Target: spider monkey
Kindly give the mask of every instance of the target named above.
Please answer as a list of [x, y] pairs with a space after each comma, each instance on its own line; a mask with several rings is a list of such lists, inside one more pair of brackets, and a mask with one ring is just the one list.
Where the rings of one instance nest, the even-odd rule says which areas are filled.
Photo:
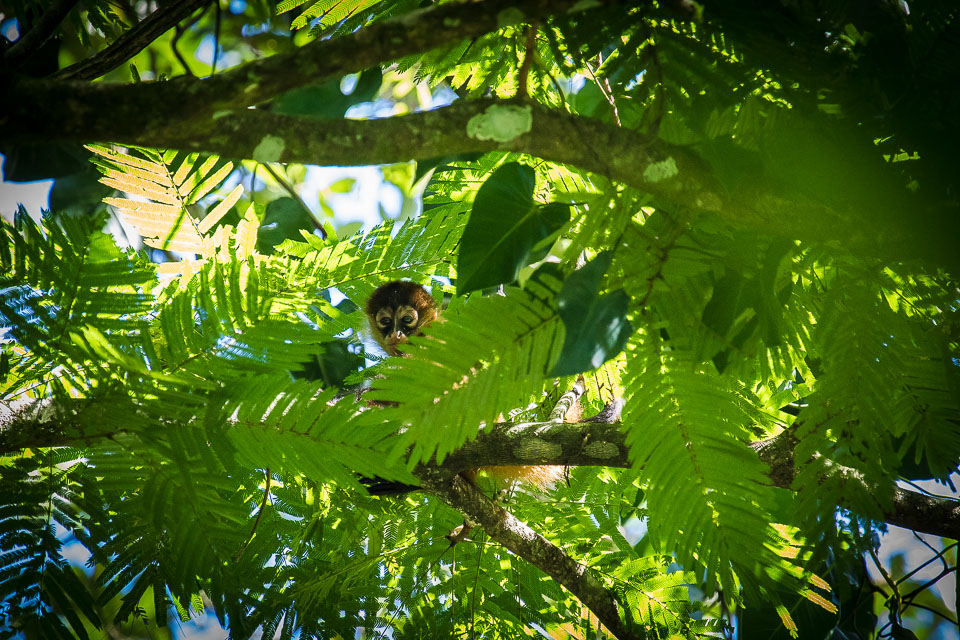
[[[423, 328], [438, 319], [439, 311], [433, 297], [419, 284], [406, 281], [392, 281], [382, 285], [375, 290], [366, 303], [365, 310], [373, 335], [382, 348], [392, 356], [404, 356], [397, 345], [407, 343], [410, 336], [421, 335]], [[511, 466], [483, 467], [482, 469], [501, 481], [512, 481], [519, 480], [544, 488], [562, 477], [565, 468], [557, 466], [533, 465], [529, 466]], [[415, 489], [406, 485], [394, 487], [389, 483], [367, 487], [371, 492], [382, 494], [393, 493], [395, 489], [408, 490]], [[580, 420], [582, 408], [578, 400], [565, 415], [566, 422], [576, 422]], [[474, 481], [478, 469], [463, 473], [470, 481]]]

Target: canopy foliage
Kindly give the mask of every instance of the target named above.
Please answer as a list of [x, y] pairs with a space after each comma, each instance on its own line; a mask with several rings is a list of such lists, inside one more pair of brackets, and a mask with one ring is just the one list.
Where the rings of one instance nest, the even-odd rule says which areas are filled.
[[[955, 153], [960, 144], [960, 22], [951, 2], [653, 2], [330, 0], [132, 5], [12, 2], [21, 37], [3, 51], [0, 141], [8, 181], [55, 177], [50, 212], [34, 219], [22, 208], [0, 234], [3, 413], [0, 432], [0, 638], [84, 638], [162, 631], [207, 611], [236, 638], [521, 637], [908, 637], [955, 624], [957, 607], [935, 589], [955, 578], [960, 509], [954, 499], [926, 496], [907, 481], [934, 480], [952, 488], [960, 459], [960, 215]], [[352, 233], [326, 200], [344, 181], [307, 203], [302, 186], [307, 165], [377, 165], [401, 195], [404, 215]], [[396, 278], [422, 282], [445, 307], [443, 318], [399, 358], [384, 359], [367, 335], [362, 305], [377, 285]], [[877, 534], [889, 523], [930, 535], [940, 575], [924, 583], [878, 561]], [[566, 479], [542, 492], [524, 484], [504, 492], [460, 473], [508, 463], [569, 465]], [[623, 405], [620, 422], [562, 424], [553, 408], [566, 390], [581, 395], [589, 415]], [[399, 497], [371, 496], [369, 483], [404, 483], [420, 489]], [[66, 539], [88, 552], [90, 573], [69, 564]], [[868, 560], [886, 581], [871, 583]], [[207, 46], [215, 56], [184, 57]]]

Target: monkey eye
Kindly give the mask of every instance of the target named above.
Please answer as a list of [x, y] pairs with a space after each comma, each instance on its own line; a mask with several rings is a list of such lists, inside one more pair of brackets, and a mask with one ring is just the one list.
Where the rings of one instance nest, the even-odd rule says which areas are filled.
[[384, 328], [388, 327], [392, 324], [392, 320], [388, 317], [382, 317], [378, 319], [378, 325]]
[[411, 315], [407, 315], [402, 318], [402, 323], [406, 325], [411, 325], [414, 323], [414, 319]]

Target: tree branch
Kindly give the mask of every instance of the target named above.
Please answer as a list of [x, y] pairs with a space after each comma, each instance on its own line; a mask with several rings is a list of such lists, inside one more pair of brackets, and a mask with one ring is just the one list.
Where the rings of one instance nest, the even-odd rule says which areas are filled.
[[[376, 66], [382, 63], [489, 33], [516, 19], [538, 19], [570, 10], [579, 3], [574, 0], [471, 0], [463, 3], [445, 4], [374, 24], [355, 32], [331, 39], [314, 41], [295, 50], [245, 63], [222, 73], [202, 79], [189, 76], [179, 76], [170, 80], [132, 84], [106, 83], [89, 84], [59, 80], [42, 80], [31, 83], [21, 78], [5, 89], [25, 97], [35, 92], [48, 95], [52, 92], [74, 97], [70, 109], [82, 110], [84, 117], [96, 117], [99, 108], [106, 106], [110, 109], [99, 116], [104, 119], [126, 121], [132, 118], [143, 126], [158, 117], [169, 118], [164, 126], [176, 128], [178, 123], [205, 122], [224, 111], [236, 111], [265, 102], [291, 89]], [[164, 24], [173, 26], [169, 15]], [[607, 4], [615, 4], [615, 0], [602, 0]], [[68, 77], [78, 77], [71, 71]]]
[[208, 4], [212, 0], [179, 0], [161, 6], [130, 29], [125, 32], [106, 48], [92, 56], [56, 72], [52, 77], [61, 80], [92, 80], [105, 74], [119, 66], [137, 54], [152, 43], [164, 33], [198, 9]]
[[[774, 188], [746, 182], [740, 191], [731, 193], [722, 188], [708, 165], [688, 147], [672, 145], [652, 136], [553, 110], [533, 103], [496, 103], [490, 100], [460, 101], [448, 107], [402, 116], [372, 120], [328, 120], [280, 115], [261, 110], [222, 111], [215, 116], [205, 108], [193, 109], [194, 95], [177, 87], [179, 78], [169, 82], [134, 85], [79, 84], [18, 79], [7, 92], [20, 98], [5, 105], [7, 112], [0, 117], [0, 140], [29, 144], [61, 140], [81, 142], [107, 142], [215, 153], [225, 157], [254, 159], [258, 161], [348, 166], [425, 160], [453, 154], [501, 151], [525, 153], [555, 162], [573, 165], [634, 187], [683, 209], [719, 215], [732, 224], [772, 234], [815, 242], [839, 242], [866, 255], [889, 257], [927, 257], [928, 238], [912, 237], [882, 224], [865, 225], [857, 214], [838, 210], [820, 201], [790, 198]], [[505, 105], [517, 109], [516, 116], [529, 120], [529, 130], [509, 139], [497, 140], [469, 134], [468, 123], [495, 116]], [[930, 233], [938, 228], [916, 225], [914, 234]], [[212, 81], [186, 78], [185, 82], [194, 84]]]
[[18, 65], [31, 56], [51, 37], [56, 29], [73, 7], [77, 4], [77, 0], [54, 0], [47, 8], [31, 29], [22, 34], [20, 38], [9, 48], [3, 57], [3, 62], [7, 65]]
[[[627, 468], [631, 466], [623, 432], [618, 425], [592, 422], [572, 423], [550, 421], [538, 423], [500, 423], [446, 457], [442, 464], [421, 464], [414, 470], [423, 488], [466, 516], [469, 522], [482, 526], [491, 538], [551, 576], [582, 601], [613, 634], [622, 639], [638, 637], [621, 619], [616, 598], [589, 570], [488, 498], [459, 474], [476, 467], [530, 465], [604, 466]], [[0, 404], [0, 455], [13, 453], [27, 447], [72, 446], [129, 433], [125, 430], [89, 426], [105, 424], [119, 399], [112, 400], [52, 402], [47, 400], [30, 400], [12, 404]], [[926, 495], [898, 488], [892, 508], [884, 516], [888, 523], [917, 531], [955, 539], [960, 538], [960, 501]], [[759, 457], [771, 467], [769, 475], [774, 486], [790, 489], [794, 476], [793, 451], [797, 443], [791, 431], [787, 430], [773, 439], [751, 445]]]
[[[897, 487], [895, 493], [892, 506], [884, 515], [884, 520], [889, 524], [923, 533], [936, 535], [956, 540], [960, 539], [960, 501], [952, 499], [935, 497]], [[794, 452], [798, 442], [791, 429], [787, 429], [771, 440], [751, 444], [762, 460], [770, 466], [769, 476], [775, 486], [790, 490], [796, 474], [794, 459]]]
[[629, 629], [621, 619], [616, 599], [593, 574], [587, 567], [576, 562], [563, 551], [484, 495], [478, 488], [458, 475], [451, 476], [437, 468], [422, 467], [418, 473], [425, 489], [481, 526], [491, 538], [549, 575], [572, 593], [597, 616], [601, 623], [619, 639], [624, 640], [640, 637]]
[[[245, 110], [212, 118], [184, 112], [176, 90], [161, 100], [159, 94], [143, 104], [139, 95], [130, 100], [117, 87], [105, 89], [103, 84], [82, 85], [21, 80], [10, 94], [24, 97], [10, 105], [8, 115], [0, 119], [0, 137], [14, 143], [34, 143], [61, 140], [81, 142], [110, 142], [215, 153], [225, 157], [250, 158], [260, 161], [346, 166], [423, 160], [453, 154], [499, 151], [520, 152], [593, 171], [691, 209], [717, 213], [740, 225], [754, 226], [796, 237], [817, 235], [817, 221], [835, 219], [834, 231], [844, 229], [836, 214], [824, 206], [795, 204], [790, 216], [779, 216], [781, 209], [772, 206], [760, 212], [741, 204], [731, 204], [705, 164], [687, 149], [635, 131], [616, 128], [594, 120], [551, 110], [532, 103], [511, 104], [520, 118], [529, 117], [529, 130], [506, 141], [468, 135], [468, 123], [495, 114], [503, 105], [488, 100], [462, 101], [444, 108], [398, 117], [373, 120], [327, 120], [279, 115], [260, 110]], [[667, 164], [677, 169], [666, 173], [656, 171]], [[769, 205], [775, 197], [769, 193], [764, 199]], [[123, 85], [133, 93], [139, 85]], [[859, 237], [866, 235], [858, 226]]]
[[[572, 0], [487, 0], [441, 5], [371, 25], [333, 39], [319, 40], [287, 53], [256, 60], [209, 78], [178, 77], [168, 81], [133, 84], [83, 83], [21, 78], [9, 79], [1, 89], [19, 99], [7, 102], [0, 118], [0, 138], [13, 143], [33, 144], [53, 141], [110, 142], [215, 153], [234, 158], [327, 165], [377, 164], [433, 158], [450, 154], [493, 151], [515, 151], [574, 165], [635, 187], [680, 208], [716, 214], [737, 225], [787, 237], [818, 242], [839, 242], [864, 254], [896, 259], [934, 256], [949, 267], [960, 261], [940, 226], [895, 214], [906, 205], [889, 198], [884, 215], [872, 215], [868, 225], [854, 205], [840, 210], [824, 201], [787, 192], [774, 181], [741, 180], [733, 193], [722, 188], [708, 165], [689, 147], [672, 146], [655, 137], [528, 104], [518, 106], [530, 114], [530, 131], [504, 141], [465, 136], [469, 120], [488, 112], [489, 101], [464, 102], [431, 112], [372, 121], [326, 120], [281, 116], [249, 108], [294, 88], [484, 34], [499, 28], [503, 19], [536, 21], [583, 5]], [[920, 215], [924, 208], [916, 202], [908, 208]], [[943, 217], [944, 212], [929, 211], [922, 216]]]
[[[629, 450], [619, 425], [584, 421], [579, 423], [500, 423], [445, 457], [443, 464], [418, 466], [417, 474], [436, 473], [448, 478], [476, 467], [538, 465], [630, 467]], [[124, 398], [62, 403], [35, 400], [13, 404], [0, 404], [0, 455], [11, 454], [28, 447], [76, 446], [129, 432], [122, 429], [89, 426], [108, 424], [114, 403], [130, 401]], [[886, 523], [920, 532], [960, 540], [960, 501], [932, 496], [898, 488], [891, 509], [883, 515]], [[797, 443], [788, 429], [771, 440], [751, 444], [760, 459], [770, 466], [768, 476], [774, 486], [790, 489], [795, 475], [793, 452]]]

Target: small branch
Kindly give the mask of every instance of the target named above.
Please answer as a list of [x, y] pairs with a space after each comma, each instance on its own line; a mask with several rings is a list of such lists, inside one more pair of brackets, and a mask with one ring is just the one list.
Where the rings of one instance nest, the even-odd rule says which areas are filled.
[[176, 32], [172, 39], [170, 44], [173, 54], [180, 63], [184, 70], [185, 75], [193, 77], [195, 76], [191, 69], [179, 50], [178, 46], [180, 38], [203, 16], [202, 12], [195, 15], [184, 25], [176, 24]]
[[213, 49], [213, 56], [210, 75], [216, 75], [218, 60], [219, 62], [219, 54], [221, 38], [222, 14], [222, 10], [219, 1], [214, 3], [215, 9], [215, 23]]
[[[947, 553], [958, 546], [956, 542], [944, 546], [939, 552], [935, 549], [924, 540], [914, 531], [914, 537], [919, 541], [930, 549], [935, 555], [923, 563], [915, 567], [909, 572], [897, 579], [898, 584], [905, 582], [917, 573], [921, 571], [934, 562], [939, 560], [942, 564], [942, 570], [945, 571], [951, 569], [946, 561], [945, 556]], [[953, 569], [956, 570], [955, 566]]]
[[200, 8], [206, 6], [212, 0], [180, 0], [164, 4], [122, 35], [108, 47], [89, 58], [85, 59], [55, 73], [52, 77], [62, 80], [92, 80], [102, 76], [121, 65], [147, 47], [168, 30]]
[[424, 467], [419, 476], [426, 489], [482, 527], [490, 538], [545, 572], [571, 592], [596, 615], [611, 633], [622, 640], [627, 640], [640, 637], [628, 628], [621, 619], [617, 599], [596, 577], [587, 567], [576, 562], [561, 550], [504, 509], [490, 500], [475, 486], [458, 475], [451, 476]]
[[30, 30], [21, 34], [20, 38], [11, 46], [3, 57], [3, 62], [8, 65], [20, 65], [37, 51], [53, 34], [60, 24], [77, 3], [77, 0], [54, 0], [48, 7]]
[[549, 420], [556, 422], [562, 422], [565, 418], [572, 407], [578, 403], [580, 396], [585, 392], [585, 382], [583, 376], [580, 375], [573, 386], [560, 397], [550, 414]]
[[938, 575], [933, 578], [928, 580], [908, 593], [902, 596], [901, 602], [906, 603], [906, 606], [910, 606], [913, 602], [913, 600], [948, 575], [957, 571], [956, 567], [953, 567], [942, 570]]
[[[608, 81], [607, 77], [599, 78], [588, 61], [583, 64], [596, 85], [611, 107], [613, 121], [618, 127], [622, 126], [615, 97]], [[602, 57], [598, 54], [597, 72], [602, 66]]]
[[272, 167], [267, 163], [261, 164], [266, 170], [289, 195], [293, 199], [298, 203], [301, 208], [308, 216], [313, 223], [315, 228], [320, 232], [320, 239], [327, 240], [327, 233], [323, 226], [299, 195], [291, 184]]
[[271, 477], [269, 467], [264, 469], [265, 482], [263, 494], [255, 520], [247, 539], [243, 546], [236, 556], [235, 561], [239, 561], [242, 557], [250, 543], [254, 537], [258, 527], [270, 494]]
[[518, 83], [517, 97], [526, 97], [528, 94], [528, 76], [536, 51], [536, 36], [539, 26], [539, 22], [533, 22], [528, 25], [527, 30], [524, 54], [518, 73], [519, 78]]
[[[500, 14], [506, 10], [519, 11], [528, 19], [533, 20], [568, 11], [578, 4], [575, 0], [486, 0], [482, 2], [464, 2], [444, 4], [372, 24], [355, 32], [328, 39], [319, 39], [289, 52], [251, 61], [215, 75], [201, 79], [180, 76], [165, 82], [146, 82], [135, 85], [104, 84], [101, 88], [109, 93], [118, 90], [125, 95], [112, 98], [114, 104], [126, 103], [133, 110], [145, 108], [159, 99], [177, 101], [177, 119], [192, 116], [206, 119], [223, 110], [236, 110], [263, 103], [289, 90], [330, 77], [356, 72], [410, 55], [449, 45], [500, 29]], [[54, 76], [60, 79], [80, 79], [72, 67]], [[164, 29], [158, 33], [151, 32], [151, 41], [180, 20], [163, 22]], [[616, 4], [616, 0], [603, 0], [602, 5]], [[113, 63], [110, 70], [128, 58]]]
[[[102, 83], [84, 84], [19, 81], [7, 91], [22, 98], [5, 107], [9, 114], [0, 119], [0, 138], [21, 144], [66, 140], [78, 142], [106, 141], [189, 151], [203, 150], [226, 157], [255, 159], [265, 138], [277, 152], [269, 161], [348, 166], [423, 160], [453, 154], [498, 151], [520, 152], [593, 171], [694, 210], [715, 212], [741, 222], [756, 220], [766, 225], [765, 213], [742, 208], [726, 210], [723, 190], [692, 150], [644, 134], [527, 103], [521, 106], [530, 113], [530, 131], [505, 142], [466, 135], [470, 119], [484, 116], [491, 107], [502, 104], [491, 100], [458, 101], [449, 106], [409, 115], [371, 120], [328, 120], [281, 115], [262, 110], [246, 109], [214, 118], [186, 107], [192, 99], [177, 90], [177, 80], [192, 82], [189, 78], [176, 78], [168, 82], [169, 94], [151, 82], [154, 94], [147, 99], [137, 91], [148, 83], [120, 88]], [[790, 226], [785, 220], [836, 217], [825, 209], [793, 204], [795, 216], [777, 220], [775, 228], [802, 238], [804, 225]], [[647, 169], [666, 163], [677, 170], [667, 176]]]

